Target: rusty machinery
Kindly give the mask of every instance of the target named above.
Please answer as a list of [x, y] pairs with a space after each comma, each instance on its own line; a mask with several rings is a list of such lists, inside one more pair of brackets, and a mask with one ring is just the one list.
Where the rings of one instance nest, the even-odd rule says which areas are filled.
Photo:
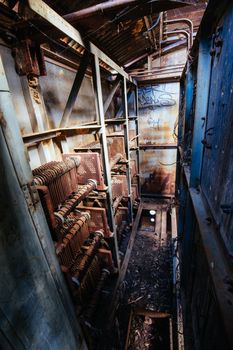
[[[55, 161], [44, 164], [33, 171], [34, 178], [33, 182], [39, 192], [42, 203], [55, 243], [57, 255], [76, 306], [79, 311], [90, 324], [95, 319], [97, 303], [105, 280], [115, 271], [111, 248], [111, 232], [108, 225], [108, 210], [105, 199], [106, 195], [100, 154], [96, 152], [81, 152], [63, 155], [63, 161]], [[127, 224], [127, 201], [129, 196], [127, 183], [125, 155], [122, 142], [122, 147], [115, 149], [111, 148], [111, 157], [110, 161], [112, 176], [113, 209], [117, 230], [118, 240]], [[131, 161], [131, 170], [135, 168]], [[111, 145], [116, 144], [112, 141]], [[131, 173], [135, 174], [136, 170]]]
[[[82, 159], [76, 155], [72, 157], [65, 157], [65, 161], [59, 162], [55, 161], [47, 163], [33, 170], [34, 177], [33, 182], [39, 192], [44, 210], [55, 242], [56, 253], [62, 270], [64, 273], [77, 310], [83, 315], [88, 314], [88, 322], [92, 322], [91, 318], [94, 316], [101, 290], [107, 277], [115, 271], [114, 264], [112, 258], [112, 253], [106, 240], [111, 234], [108, 227], [105, 208], [91, 208], [80, 205], [87, 196], [97, 187], [97, 183], [96, 179], [87, 179], [85, 185], [78, 185], [78, 169]], [[95, 225], [90, 225], [93, 220]]]

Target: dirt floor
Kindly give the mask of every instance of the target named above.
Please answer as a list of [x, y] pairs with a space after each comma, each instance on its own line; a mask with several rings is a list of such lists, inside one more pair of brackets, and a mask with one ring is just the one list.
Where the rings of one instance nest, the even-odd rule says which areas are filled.
[[170, 240], [169, 234], [166, 242], [161, 241], [161, 237], [159, 232], [154, 232], [138, 231], [135, 240], [128, 267], [125, 278], [122, 284], [122, 298], [124, 303], [154, 311], [171, 313], [172, 296], [171, 289], [172, 274]]
[[[166, 217], [171, 214], [163, 210], [163, 214], [161, 210], [157, 210], [155, 219], [151, 221], [151, 217], [147, 212], [143, 210], [141, 218], [136, 235], [128, 266], [124, 280], [121, 286], [121, 309], [123, 310], [121, 314], [121, 320], [124, 316], [129, 318], [129, 311], [138, 309], [147, 310], [156, 313], [172, 314], [172, 265], [171, 242], [171, 233]], [[135, 314], [131, 321], [131, 326], [129, 334], [127, 349], [133, 350], [152, 349], [167, 349], [163, 339], [166, 332], [163, 328], [157, 326], [157, 319], [152, 318], [145, 316], [140, 316]], [[164, 218], [166, 219], [165, 228], [165, 233], [163, 228], [164, 222]]]

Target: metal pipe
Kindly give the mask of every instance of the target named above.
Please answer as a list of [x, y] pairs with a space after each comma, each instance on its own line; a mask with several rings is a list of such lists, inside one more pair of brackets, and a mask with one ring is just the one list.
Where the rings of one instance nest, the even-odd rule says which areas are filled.
[[97, 4], [72, 13], [67, 14], [63, 16], [64, 19], [70, 22], [76, 21], [77, 19], [90, 17], [91, 16], [99, 12], [101, 12], [101, 13], [105, 10], [114, 8], [119, 6], [123, 6], [134, 3], [139, 3], [139, 1], [137, 0], [110, 0], [112, 1], [108, 1]]
[[184, 35], [187, 39], [187, 42], [188, 50], [190, 50], [190, 36], [188, 32], [184, 30], [177, 30], [173, 31], [168, 31], [164, 32], [164, 35], [169, 35], [180, 34]]
[[193, 23], [190, 19], [186, 18], [178, 18], [180, 19], [167, 20], [163, 22], [166, 24], [173, 24], [183, 22], [188, 24], [189, 25], [190, 35], [190, 47], [192, 47], [193, 43]]

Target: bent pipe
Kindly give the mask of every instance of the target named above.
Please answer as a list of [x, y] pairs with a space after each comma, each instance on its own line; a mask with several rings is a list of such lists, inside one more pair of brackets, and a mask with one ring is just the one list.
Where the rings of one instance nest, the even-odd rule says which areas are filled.
[[184, 35], [187, 39], [187, 46], [189, 51], [190, 49], [190, 36], [188, 32], [184, 30], [177, 30], [173, 31], [168, 31], [164, 32], [164, 35], [169, 35], [180, 34]]
[[165, 19], [164, 24], [173, 24], [183, 22], [183, 23], [187, 23], [189, 27], [190, 35], [190, 47], [192, 47], [193, 43], [193, 23], [190, 19], [186, 18], [179, 18], [181, 19], [166, 20]]

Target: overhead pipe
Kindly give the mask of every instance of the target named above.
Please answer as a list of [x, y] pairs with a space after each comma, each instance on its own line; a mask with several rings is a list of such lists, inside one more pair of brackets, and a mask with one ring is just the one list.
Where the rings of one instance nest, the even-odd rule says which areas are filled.
[[190, 39], [190, 35], [187, 31], [183, 30], [176, 30], [174, 31], [168, 31], [164, 32], [164, 35], [169, 35], [180, 34], [184, 35], [187, 39], [187, 45], [189, 51], [191, 46], [189, 45], [191, 44]]
[[187, 23], [189, 27], [190, 33], [190, 47], [192, 47], [193, 43], [193, 23], [190, 19], [186, 18], [178, 18], [180, 19], [166, 20], [165, 19], [164, 24], [173, 24], [183, 22], [183, 23]]
[[139, 0], [111, 0], [113, 1], [108, 1], [97, 4], [72, 13], [63, 16], [64, 19], [70, 22], [76, 21], [77, 20], [81, 18], [86, 18], [91, 16], [99, 12], [102, 12], [107, 9], [111, 9], [116, 7], [123, 6], [130, 4], [139, 4]]
[[[140, 5], [140, 1], [138, 0], [109, 0], [83, 9], [81, 10], [64, 15], [63, 18], [68, 21], [71, 22], [77, 21], [79, 19], [87, 18], [96, 14], [99, 12], [103, 12], [106, 10], [113, 9], [122, 6], [133, 4]], [[189, 0], [190, 1], [177, 1], [185, 4], [193, 4], [193, 2]], [[155, 1], [148, 0], [143, 1], [146, 3], [152, 3]]]

